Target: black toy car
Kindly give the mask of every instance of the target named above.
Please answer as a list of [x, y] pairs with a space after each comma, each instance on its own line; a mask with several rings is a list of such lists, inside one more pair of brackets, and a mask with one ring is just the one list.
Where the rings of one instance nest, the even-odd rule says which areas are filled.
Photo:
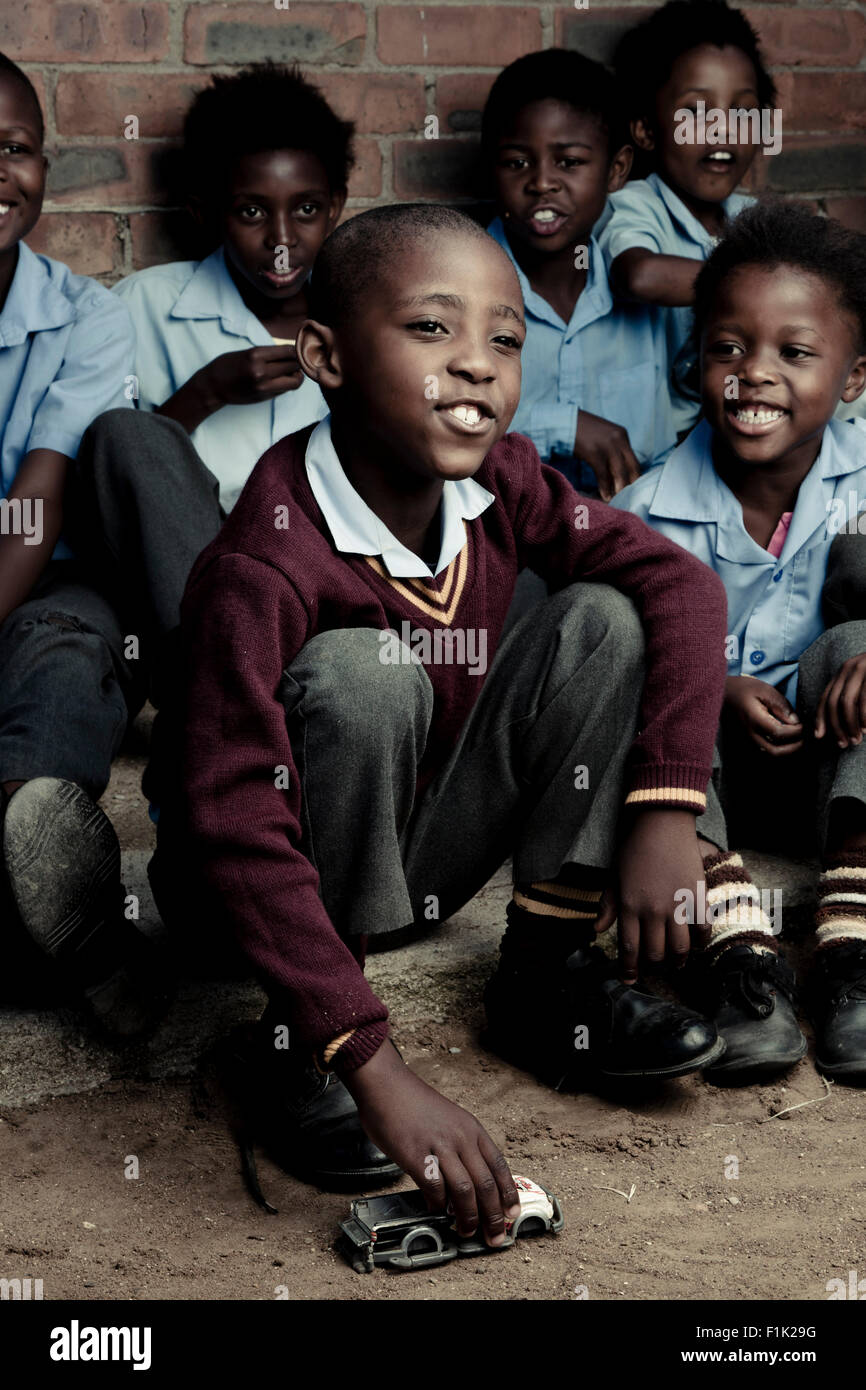
[[402, 1271], [420, 1269], [447, 1262], [459, 1256], [494, 1254], [513, 1245], [517, 1238], [559, 1232], [565, 1223], [556, 1197], [530, 1180], [514, 1175], [514, 1181], [520, 1195], [521, 1213], [508, 1227], [504, 1245], [489, 1247], [479, 1233], [465, 1239], [457, 1234], [450, 1213], [428, 1211], [423, 1194], [418, 1190], [358, 1199], [351, 1203], [349, 1219], [340, 1225], [339, 1247], [356, 1272], [372, 1272], [378, 1264]]

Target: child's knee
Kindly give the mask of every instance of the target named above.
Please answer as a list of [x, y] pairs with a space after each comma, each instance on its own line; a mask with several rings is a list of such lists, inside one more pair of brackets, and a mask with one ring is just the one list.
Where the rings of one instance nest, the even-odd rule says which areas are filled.
[[574, 590], [577, 586], [561, 591], [565, 603], [564, 618], [567, 624], [579, 627], [595, 647], [609, 646], [613, 660], [619, 665], [638, 666], [643, 660], [645, 645], [643, 625], [634, 603], [620, 591], [606, 584], [580, 585], [582, 602], [577, 602]]
[[349, 628], [320, 633], [307, 643], [287, 673], [291, 682], [303, 691], [305, 713], [326, 713], [343, 731], [382, 728], [396, 720], [402, 728], [415, 717], [429, 724], [433, 705], [432, 686], [424, 668], [408, 647], [391, 632], [368, 628]]

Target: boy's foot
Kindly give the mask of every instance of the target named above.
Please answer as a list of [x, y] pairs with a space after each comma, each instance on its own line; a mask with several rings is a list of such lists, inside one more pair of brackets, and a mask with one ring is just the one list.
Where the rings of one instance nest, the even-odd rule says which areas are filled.
[[3, 855], [10, 889], [21, 923], [38, 948], [53, 959], [65, 983], [69, 983], [100, 1026], [115, 1039], [131, 1038], [143, 1032], [156, 1018], [148, 974], [150, 946], [123, 916], [124, 891], [120, 881], [120, 852], [117, 837], [106, 816], [78, 785], [57, 778], [37, 778], [24, 783], [9, 800], [3, 824]]
[[504, 942], [499, 967], [485, 988], [484, 1001], [488, 1024], [483, 1040], [485, 1045], [517, 1066], [530, 1071], [557, 1088], [584, 1083], [592, 1078], [675, 1077], [703, 1068], [722, 1055], [723, 1046], [713, 1025], [691, 1010], [620, 981], [615, 966], [597, 946], [581, 945], [561, 963], [541, 960], [534, 952], [507, 950]]
[[404, 1175], [401, 1169], [370, 1140], [363, 1129], [353, 1097], [335, 1072], [321, 1073], [308, 1053], [291, 1047], [283, 1051], [274, 1047], [274, 1033], [263, 1021], [252, 1047], [241, 1060], [238, 1076], [247, 1093], [241, 1098], [250, 1137], [262, 1144], [281, 1167], [294, 1176], [329, 1190], [366, 1189], [389, 1185]]
[[866, 1084], [866, 941], [845, 941], [823, 947], [816, 952], [811, 985], [812, 1013], [816, 1030], [816, 1065], [822, 1072], [835, 1079], [852, 1084]]
[[746, 942], [731, 945], [697, 961], [695, 969], [695, 986], [701, 1008], [712, 1018], [726, 1045], [724, 1055], [705, 1070], [707, 1079], [723, 1084], [749, 1084], [790, 1069], [804, 1054], [807, 1046], [794, 1012], [795, 979], [790, 967], [775, 951], [760, 950]]

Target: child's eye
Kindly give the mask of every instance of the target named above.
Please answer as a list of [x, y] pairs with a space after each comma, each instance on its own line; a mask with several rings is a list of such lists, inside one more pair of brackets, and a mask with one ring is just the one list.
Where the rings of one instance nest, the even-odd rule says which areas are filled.
[[510, 349], [520, 351], [523, 345], [520, 339], [513, 335], [509, 334], [502, 334], [496, 336], [493, 341]]
[[740, 353], [742, 349], [738, 343], [727, 341], [714, 343], [710, 347], [710, 351], [714, 354], [721, 357], [731, 357]]
[[313, 217], [321, 211], [321, 205], [314, 203], [305, 203], [298, 208], [297, 211], [306, 217]]
[[511, 170], [515, 170], [526, 167], [527, 161], [523, 158], [515, 156], [502, 161], [502, 167]]
[[416, 329], [423, 332], [434, 334], [437, 330], [446, 331], [443, 324], [436, 320], [428, 319], [424, 320], [413, 321], [405, 326], [410, 329]]
[[795, 360], [800, 360], [812, 357], [814, 354], [801, 347], [790, 345], [786, 345], [782, 350], [782, 355]]
[[31, 151], [25, 145], [11, 142], [3, 145], [0, 149], [5, 154], [27, 154]]
[[572, 168], [585, 165], [588, 161], [579, 157], [565, 156], [558, 162], [565, 168]]
[[237, 208], [236, 211], [242, 217], [248, 220], [253, 220], [264, 215], [262, 209], [255, 205], [245, 205]]

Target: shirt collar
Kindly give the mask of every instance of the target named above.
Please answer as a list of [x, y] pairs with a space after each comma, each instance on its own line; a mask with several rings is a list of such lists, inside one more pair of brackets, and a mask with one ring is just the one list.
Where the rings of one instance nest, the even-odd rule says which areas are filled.
[[[578, 299], [566, 330], [567, 337], [586, 324], [611, 312], [613, 301], [603, 260], [595, 234], [610, 217], [606, 209], [590, 236], [587, 277], [585, 287]], [[526, 275], [517, 262], [507, 239], [502, 219], [498, 217], [487, 227], [488, 234], [503, 248], [515, 267], [526, 309], [537, 318], [562, 328], [562, 320], [549, 303], [532, 288]]]
[[[716, 473], [712, 460], [712, 430], [707, 420], [702, 420], [673, 453], [659, 471], [661, 475], [649, 508], [649, 516], [692, 522], [715, 522], [718, 526], [718, 553], [725, 558], [744, 560], [766, 558], [766, 553], [745, 532], [740, 505]], [[800, 487], [790, 527], [779, 560], [787, 560], [819, 531], [823, 534], [828, 515], [828, 504], [834, 493], [834, 479], [863, 470], [866, 457], [866, 421], [847, 422], [831, 419], [825, 430], [818, 457]]]
[[63, 292], [56, 287], [43, 260], [23, 243], [19, 243], [17, 264], [0, 317], [0, 347], [17, 346], [25, 341], [29, 333], [63, 326], [74, 321], [76, 315], [74, 307]]
[[442, 497], [442, 534], [440, 554], [436, 570], [432, 571], [422, 559], [399, 542], [353, 487], [342, 467], [332, 441], [329, 414], [315, 426], [307, 445], [304, 462], [310, 487], [340, 552], [380, 557], [391, 576], [428, 578], [441, 572], [463, 548], [467, 538], [463, 522], [477, 517], [495, 500], [493, 495], [471, 479], [444, 481]]
[[[713, 236], [700, 222], [668, 185], [654, 172], [647, 177], [647, 182], [662, 200], [671, 216], [695, 243], [706, 249], [714, 247], [719, 239]], [[740, 195], [732, 194], [721, 203], [727, 219], [736, 216], [742, 200]]]
[[272, 343], [270, 334], [243, 301], [225, 262], [224, 249], [220, 247], [200, 263], [178, 297], [171, 311], [171, 316], [175, 318], [201, 320], [218, 318], [226, 331], [264, 345]]

